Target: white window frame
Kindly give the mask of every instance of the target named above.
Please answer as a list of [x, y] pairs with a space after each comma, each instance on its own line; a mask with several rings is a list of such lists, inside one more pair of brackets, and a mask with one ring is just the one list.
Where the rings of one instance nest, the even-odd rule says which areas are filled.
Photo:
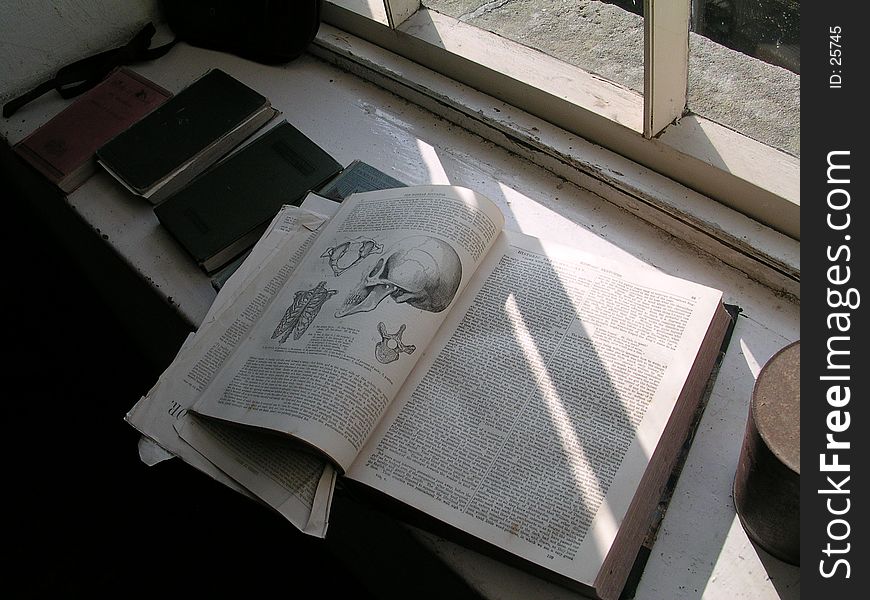
[[[690, 0], [645, 0], [644, 94], [634, 91], [496, 35], [422, 7], [416, 0], [326, 0], [323, 16], [326, 32], [331, 26], [517, 108], [657, 173], [796, 242], [799, 255], [800, 223], [799, 159], [695, 114], [686, 114]], [[723, 231], [720, 217], [685, 215], [682, 198], [669, 207], [667, 198], [659, 208], [718, 239], [729, 248], [755, 245], [746, 239], [758, 235], [758, 228], [751, 225], [737, 231]], [[799, 262], [793, 247], [786, 248], [787, 258], [764, 256], [766, 250], [746, 249], [799, 281]], [[405, 80], [399, 87], [426, 96], [433, 104], [450, 105], [449, 111], [463, 110], [434, 90]], [[328, 32], [316, 39], [315, 46], [361, 64], [365, 61], [328, 40]], [[601, 180], [600, 165], [586, 165], [587, 173]], [[382, 78], [397, 81], [400, 76], [380, 68]], [[625, 192], [638, 196], [637, 189]]]
[[661, 1], [644, 0], [644, 136], [649, 139], [659, 134], [669, 125], [681, 117], [687, 104], [690, 0]]

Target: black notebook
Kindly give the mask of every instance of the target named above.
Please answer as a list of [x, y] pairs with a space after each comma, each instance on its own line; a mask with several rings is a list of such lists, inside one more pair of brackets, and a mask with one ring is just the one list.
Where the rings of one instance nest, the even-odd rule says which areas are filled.
[[189, 182], [272, 118], [276, 113], [267, 98], [221, 70], [212, 69], [137, 123], [115, 137], [97, 151], [97, 159], [101, 165], [133, 192], [156, 204]]
[[154, 211], [160, 221], [207, 273], [211, 274], [253, 245], [283, 204], [298, 205], [308, 192], [318, 188], [341, 170], [341, 164], [286, 120], [224, 159], [184, 188], [155, 207]]

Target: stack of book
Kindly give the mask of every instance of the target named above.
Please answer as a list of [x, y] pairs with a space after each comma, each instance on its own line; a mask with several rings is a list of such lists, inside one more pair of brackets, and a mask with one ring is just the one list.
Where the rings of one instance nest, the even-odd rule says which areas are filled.
[[14, 147], [19, 155], [66, 192], [73, 192], [100, 166], [134, 195], [150, 203], [158, 220], [206, 273], [212, 275], [241, 256], [253, 246], [282, 205], [300, 203], [308, 191], [319, 189], [342, 171], [342, 167], [330, 154], [286, 120], [266, 128], [279, 113], [268, 98], [220, 69], [210, 69], [175, 95], [129, 68], [120, 68]]
[[[352, 162], [337, 175], [317, 190], [319, 197], [336, 202], [340, 202], [354, 193], [405, 187], [405, 184], [362, 160], [357, 159]], [[211, 279], [213, 287], [218, 290], [222, 287], [229, 278], [243, 263], [250, 251], [246, 251], [232, 260], [212, 275]]]
[[153, 209], [158, 219], [206, 273], [212, 274], [255, 244], [282, 205], [300, 203], [307, 192], [318, 188], [340, 171], [341, 165], [321, 148], [292, 125], [284, 121], [230, 155]]
[[164, 103], [171, 96], [170, 92], [132, 70], [122, 67], [109, 74], [105, 80], [75, 100], [66, 108], [14, 146], [15, 152], [63, 191], [69, 193], [78, 188], [96, 169], [95, 153], [102, 146]]

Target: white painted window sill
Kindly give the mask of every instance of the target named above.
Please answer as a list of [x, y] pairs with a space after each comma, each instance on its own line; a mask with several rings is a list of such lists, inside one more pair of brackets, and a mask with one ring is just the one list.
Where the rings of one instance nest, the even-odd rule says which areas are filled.
[[[454, 20], [449, 27], [437, 13], [409, 18], [400, 32], [368, 32], [368, 36], [384, 38], [384, 48], [328, 24], [322, 25], [311, 52], [387, 89], [599, 195], [780, 292], [799, 297], [800, 265], [799, 222], [799, 160], [694, 115], [669, 128], [658, 140], [642, 139], [642, 99], [638, 95], [555, 60], [541, 67], [542, 55], [496, 36], [501, 52], [493, 52], [489, 39], [476, 45], [468, 38], [493, 36]], [[730, 206], [620, 154], [536, 116], [514, 105], [544, 102], [560, 94], [565, 81], [568, 89], [586, 91], [564, 103], [570, 112], [564, 117], [594, 133], [600, 125], [601, 115], [590, 112], [597, 105], [606, 105], [611, 120], [605, 131], [623, 135], [629, 145], [642, 144], [657, 158], [651, 161], [674, 163], [687, 179], [702, 178], [728, 199], [753, 202], [756, 214], [777, 213], [793, 236], [786, 235]], [[526, 81], [512, 92], [528, 99], [514, 104], [505, 99], [511, 92], [495, 98], [391, 51], [396, 39], [411, 33], [418, 39], [430, 37], [429, 51], [437, 39], [446, 54], [435, 52], [436, 59], [458, 60], [478, 46], [482, 47], [480, 59], [538, 66], [525, 68]], [[409, 53], [425, 57], [425, 47]]]

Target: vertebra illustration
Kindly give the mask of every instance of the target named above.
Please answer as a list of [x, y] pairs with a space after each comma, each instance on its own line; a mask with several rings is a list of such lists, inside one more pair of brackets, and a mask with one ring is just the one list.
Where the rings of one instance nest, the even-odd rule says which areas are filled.
[[395, 334], [391, 334], [387, 333], [385, 323], [379, 322], [377, 327], [382, 339], [375, 346], [375, 356], [378, 361], [383, 364], [388, 364], [398, 359], [400, 352], [411, 355], [416, 349], [416, 345], [405, 345], [402, 341], [402, 336], [406, 328], [406, 324], [402, 324]]
[[293, 304], [287, 309], [272, 335], [271, 339], [281, 338], [278, 343], [284, 343], [292, 332], [294, 340], [298, 340], [303, 335], [326, 301], [338, 292], [335, 290], [328, 290], [325, 286], [326, 281], [321, 281], [313, 289], [297, 291], [294, 296]]
[[430, 312], [439, 312], [447, 308], [453, 299], [461, 280], [462, 268], [458, 254], [449, 244], [439, 239], [424, 235], [407, 237], [397, 243], [386, 257], [381, 257], [345, 300], [342, 307], [334, 314], [338, 318], [356, 313], [371, 311], [385, 298], [390, 297], [397, 303], [406, 303], [413, 307]]

